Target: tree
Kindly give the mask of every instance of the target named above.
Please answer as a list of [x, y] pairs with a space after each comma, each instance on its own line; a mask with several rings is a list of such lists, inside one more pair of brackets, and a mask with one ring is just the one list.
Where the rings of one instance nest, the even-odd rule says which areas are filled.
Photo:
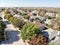
[[12, 24], [16, 27], [18, 27], [19, 21], [17, 18], [18, 17], [15, 17], [12, 22]]
[[0, 19], [1, 20], [2, 20], [1, 16]]
[[22, 26], [26, 23], [22, 20], [17, 18], [18, 17], [13, 17], [13, 15], [8, 14], [10, 15], [5, 15], [4, 18], [11, 22], [15, 27], [17, 27], [22, 28]]
[[24, 26], [26, 22], [24, 22], [24, 21], [19, 19], [19, 27], [20, 29]]
[[21, 36], [24, 41], [30, 38], [34, 35], [35, 36], [40, 33], [40, 31], [38, 27], [33, 23], [29, 22], [30, 23], [26, 23], [21, 30]]
[[9, 20], [10, 17], [13, 17], [13, 15], [9, 14], [7, 14], [3, 17], [8, 20]]
[[22, 28], [22, 26], [26, 23], [24, 21], [19, 19], [16, 17], [12, 17], [8, 20], [10, 20], [12, 24], [16, 27]]
[[60, 24], [60, 16], [56, 18], [56, 22], [57, 22], [59, 26]]
[[8, 9], [4, 11], [4, 14], [10, 14], [10, 13]]
[[35, 19], [36, 20], [40, 20], [37, 16]]
[[32, 38], [30, 38], [28, 42], [29, 44], [30, 45], [47, 45], [47, 41], [45, 37], [41, 34], [40, 34], [36, 36], [32, 36]]
[[0, 41], [4, 40], [4, 30], [6, 27], [6, 26], [0, 19]]
[[22, 16], [25, 18], [23, 19], [28, 19], [29, 21], [30, 16], [26, 15]]
[[11, 17], [10, 16], [9, 21], [12, 23], [15, 17]]

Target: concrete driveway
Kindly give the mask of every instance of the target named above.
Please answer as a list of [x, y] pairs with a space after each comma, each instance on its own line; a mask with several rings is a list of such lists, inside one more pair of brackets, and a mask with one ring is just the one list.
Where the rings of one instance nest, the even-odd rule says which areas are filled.
[[20, 32], [16, 30], [12, 24], [6, 24], [7, 26], [7, 28], [5, 29], [8, 33], [7, 32], [8, 36], [8, 40], [4, 41], [1, 42], [1, 45], [25, 45], [25, 44], [20, 37]]

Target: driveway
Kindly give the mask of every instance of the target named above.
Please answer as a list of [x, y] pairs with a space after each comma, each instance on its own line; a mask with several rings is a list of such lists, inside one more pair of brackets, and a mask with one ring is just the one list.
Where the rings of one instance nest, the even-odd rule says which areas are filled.
[[15, 29], [13, 25], [9, 23], [10, 24], [6, 24], [7, 26], [8, 27], [4, 30], [8, 32], [7, 35], [8, 33], [8, 40], [4, 41], [1, 42], [1, 45], [25, 45], [25, 44], [20, 37], [20, 32]]

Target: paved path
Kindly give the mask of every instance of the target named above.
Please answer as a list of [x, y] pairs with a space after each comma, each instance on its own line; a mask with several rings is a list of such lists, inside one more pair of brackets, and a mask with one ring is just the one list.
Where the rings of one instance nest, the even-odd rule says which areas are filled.
[[5, 41], [1, 42], [1, 45], [25, 45], [23, 41], [22, 40], [21, 38], [20, 40], [20, 32], [15, 29], [12, 24], [6, 24], [7, 26], [6, 31], [8, 31], [8, 35], [9, 39]]

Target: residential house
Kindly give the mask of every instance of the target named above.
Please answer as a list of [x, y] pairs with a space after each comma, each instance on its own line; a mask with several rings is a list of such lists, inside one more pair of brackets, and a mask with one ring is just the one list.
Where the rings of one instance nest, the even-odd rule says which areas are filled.
[[23, 19], [23, 16], [15, 14], [14, 17], [17, 17], [19, 19]]
[[52, 43], [55, 42], [54, 45], [57, 44], [55, 45], [60, 44], [60, 31], [58, 31], [57, 35], [54, 40], [51, 41]]
[[60, 37], [60, 32], [59, 30], [57, 35]]
[[49, 25], [52, 24], [50, 19], [45, 19], [47, 20], [43, 22], [46, 22], [44, 23]]
[[60, 29], [60, 26], [59, 25], [55, 23], [53, 26], [53, 29], [58, 30]]
[[[58, 32], [57, 30], [54, 30], [50, 28], [49, 29], [43, 30], [43, 34], [44, 36], [49, 38], [49, 42], [50, 41], [57, 36]], [[45, 33], [44, 34], [44, 32], [45, 32]]]
[[37, 10], [33, 10], [31, 13], [31, 15], [36, 16], [38, 16], [38, 11]]
[[34, 22], [33, 21], [35, 20], [36, 16], [32, 16], [34, 15], [30, 16], [29, 22], [30, 21]]
[[45, 15], [52, 17], [56, 17], [56, 13], [45, 12], [47, 13]]
[[52, 27], [54, 30], [59, 30], [60, 29], [60, 25], [58, 24], [56, 20], [53, 20], [51, 21]]
[[39, 22], [40, 21], [35, 21], [35, 23], [39, 28], [41, 31], [48, 29], [46, 28], [48, 27], [43, 26], [45, 25]]
[[14, 11], [10, 9], [9, 12], [10, 10], [10, 14], [15, 15], [15, 12]]
[[46, 19], [45, 17], [39, 16], [38, 17], [39, 19], [43, 21], [47, 20]]

